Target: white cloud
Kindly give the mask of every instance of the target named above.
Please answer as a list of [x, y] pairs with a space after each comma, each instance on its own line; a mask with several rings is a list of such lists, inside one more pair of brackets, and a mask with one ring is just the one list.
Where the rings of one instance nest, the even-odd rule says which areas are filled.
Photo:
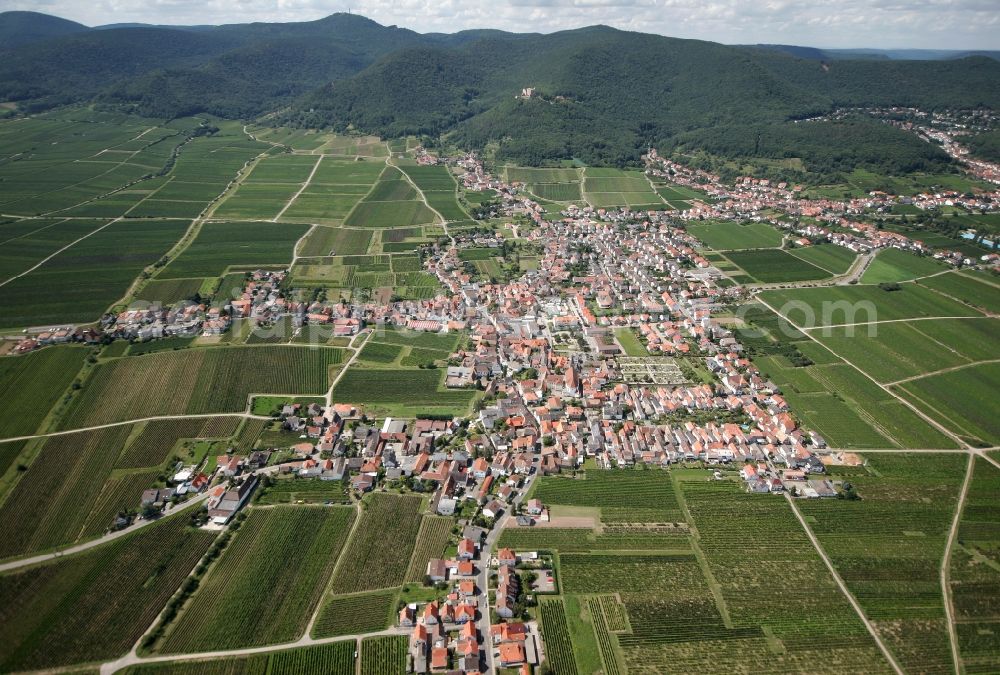
[[127, 22], [167, 24], [209, 24], [260, 21], [309, 21], [340, 11], [353, 11], [385, 24], [393, 24], [424, 32], [449, 32], [472, 28], [496, 28], [520, 32], [548, 32], [600, 23], [631, 30], [739, 44], [764, 42], [829, 47], [1000, 49], [1000, 4], [995, 0], [812, 0], [806, 3], [789, 0], [350, 0], [0, 0], [0, 11], [17, 9], [43, 11], [92, 25]]

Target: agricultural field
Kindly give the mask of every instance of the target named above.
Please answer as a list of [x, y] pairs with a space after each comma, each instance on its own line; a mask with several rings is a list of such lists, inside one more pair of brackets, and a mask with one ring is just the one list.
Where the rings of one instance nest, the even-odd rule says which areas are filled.
[[16, 357], [7, 357], [0, 359], [0, 387], [4, 392], [4, 415], [0, 416], [0, 439], [34, 434], [52, 407], [65, 393], [82, 367], [89, 350], [83, 347], [71, 346], [52, 346], [42, 350]]
[[312, 632], [313, 637], [322, 638], [343, 635], [382, 631], [395, 621], [397, 590], [392, 590], [333, 597], [321, 608]]
[[1000, 363], [993, 362], [926, 376], [896, 385], [892, 387], [924, 412], [969, 442], [980, 447], [996, 446], [1000, 437], [1000, 401], [995, 394], [1000, 388]]
[[255, 646], [291, 641], [302, 635], [349, 534], [355, 517], [354, 509], [347, 507], [279, 507], [252, 509], [237, 533], [164, 639], [160, 649], [165, 653], [192, 652]]
[[423, 499], [414, 495], [373, 494], [366, 499], [360, 522], [330, 585], [330, 591], [334, 594], [342, 594], [385, 589], [401, 586], [404, 582], [422, 522], [421, 511]]
[[275, 479], [269, 486], [260, 488], [256, 499], [257, 504], [265, 505], [288, 504], [314, 504], [349, 503], [345, 482], [316, 479], [294, 477]]
[[51, 325], [95, 321], [110, 306], [123, 297], [134, 280], [144, 268], [160, 259], [181, 237], [187, 228], [187, 223], [179, 221], [120, 221], [110, 223], [56, 255], [34, 270], [0, 287], [0, 305], [6, 309], [0, 317], [0, 327]]
[[588, 168], [584, 170], [583, 195], [586, 201], [596, 208], [614, 207], [651, 208], [664, 208], [665, 202], [653, 189], [650, 183], [641, 171], [624, 171], [617, 169]]
[[579, 672], [577, 668], [572, 641], [567, 623], [564, 604], [562, 600], [545, 598], [540, 600], [539, 607], [542, 634], [545, 643], [546, 659], [554, 672], [575, 675]]
[[446, 166], [440, 165], [431, 166], [406, 166], [401, 169], [425, 196], [430, 207], [439, 213], [445, 221], [456, 221], [467, 220], [469, 216], [457, 201], [457, 183]]
[[157, 303], [166, 306], [190, 299], [200, 292], [206, 280], [205, 278], [179, 278], [175, 279], [154, 279], [147, 282], [134, 296], [134, 300], [151, 303]]
[[782, 240], [782, 234], [770, 225], [762, 223], [741, 224], [730, 222], [712, 222], [708, 223], [687, 224], [686, 228], [689, 233], [705, 243], [707, 247], [721, 251], [752, 249], [777, 248], [781, 246]]
[[532, 495], [546, 504], [593, 507], [600, 508], [602, 521], [606, 523], [672, 523], [684, 520], [675, 496], [673, 482], [668, 471], [653, 470], [643, 471], [590, 469], [586, 473], [586, 477], [582, 479], [559, 477], [541, 477]]
[[954, 448], [955, 442], [932, 427], [888, 393], [850, 366], [838, 359], [805, 367], [795, 367], [783, 356], [755, 358], [763, 374], [778, 384], [795, 413], [804, 426], [822, 435], [831, 447], [850, 448]]
[[920, 279], [920, 284], [952, 298], [990, 312], [1000, 313], [1000, 283], [991, 281], [985, 277], [977, 277], [961, 272], [955, 271]]
[[170, 518], [95, 549], [22, 570], [0, 575], [0, 641], [4, 646], [0, 660], [0, 669], [6, 671], [49, 669], [72, 664], [114, 659], [126, 653], [144, 632], [208, 548], [215, 537], [214, 533], [186, 528], [187, 517]]
[[202, 225], [197, 237], [158, 275], [158, 279], [197, 277], [213, 277], [223, 275], [231, 266], [249, 270], [262, 266], [285, 266], [292, 260], [295, 243], [307, 232], [308, 227], [304, 225], [257, 222], [209, 222]]
[[833, 244], [820, 244], [801, 248], [788, 249], [788, 253], [826, 271], [831, 275], [844, 275], [858, 257], [854, 252], [844, 247]]
[[733, 251], [726, 254], [726, 258], [741, 269], [749, 276], [761, 283], [777, 283], [824, 279], [831, 276], [830, 272], [784, 250], [776, 249], [760, 249], [758, 250]]
[[403, 673], [406, 668], [408, 641], [406, 636], [384, 636], [367, 638], [361, 642], [359, 675], [383, 675], [387, 673]]
[[356, 670], [355, 659], [356, 642], [351, 639], [317, 646], [295, 648], [245, 656], [240, 656], [203, 660], [190, 660], [170, 662], [159, 662], [132, 666], [120, 671], [126, 675], [264, 675], [270, 673], [300, 673], [304, 675], [354, 675]]
[[343, 351], [336, 348], [314, 348], [283, 346], [199, 348], [156, 353], [135, 357], [127, 357], [96, 365], [72, 403], [61, 425], [65, 429], [170, 414], [222, 412], [237, 412], [246, 409], [248, 394], [255, 393], [316, 395], [325, 393], [329, 385], [331, 370], [343, 362]]
[[689, 532], [685, 527], [661, 526], [651, 526], [647, 524], [626, 525], [604, 524], [598, 531], [583, 527], [505, 528], [499, 540], [499, 545], [521, 550], [556, 550], [560, 552], [655, 551], [685, 552], [691, 549], [687, 536]]
[[[726, 608], [733, 629], [757, 633], [751, 644], [757, 644], [759, 649], [743, 650], [737, 642], [727, 642], [712, 659], [702, 651], [702, 660], [721, 670], [726, 660], [739, 659], [747, 669], [763, 671], [843, 672], [847, 671], [886, 672], [891, 669], [836, 584], [784, 499], [768, 495], [747, 495], [735, 483], [688, 481], [683, 483], [683, 497], [699, 535], [699, 546], [706, 559], [708, 569], [718, 585], [718, 602]], [[643, 620], [630, 610], [629, 617], [633, 628]], [[787, 574], [794, 569], [795, 583], [787, 583]], [[700, 642], [706, 643], [703, 631], [696, 631]], [[672, 620], [672, 611], [662, 614]], [[761, 592], [746, 592], [751, 587]]]
[[455, 521], [451, 518], [425, 515], [422, 520], [416, 543], [405, 578], [406, 582], [421, 582], [426, 578], [427, 564], [430, 559], [439, 558], [443, 556], [451, 538], [451, 531]]
[[887, 282], [901, 282], [927, 276], [945, 271], [949, 269], [947, 265], [930, 257], [922, 257], [894, 248], [889, 248], [879, 252], [861, 278], [861, 284], [875, 284]]
[[951, 655], [944, 612], [939, 570], [965, 469], [966, 457], [955, 454], [930, 455], [874, 454], [867, 456], [869, 471], [847, 477], [862, 500], [801, 500], [797, 503], [835, 568], [906, 672], [951, 673]]
[[303, 256], [363, 255], [367, 253], [372, 237], [372, 231], [318, 226], [307, 235], [300, 246], [299, 254]]
[[436, 216], [423, 202], [419, 193], [413, 188], [400, 170], [387, 165], [382, 172], [370, 193], [356, 205], [344, 222], [347, 226], [367, 228], [383, 228], [408, 227], [435, 222]]
[[776, 309], [797, 326], [807, 328], [838, 325], [852, 323], [868, 323], [902, 319], [982, 316], [976, 310], [949, 299], [933, 291], [912, 283], [903, 283], [899, 290], [891, 291], [870, 285], [840, 286], [817, 288], [802, 288], [783, 290], [769, 290], [760, 294], [760, 299]]
[[399, 416], [414, 416], [418, 414], [436, 413], [465, 414], [476, 395], [474, 391], [461, 389], [445, 389], [444, 384], [444, 369], [425, 370], [404, 368], [392, 369], [368, 370], [358, 366], [351, 366], [334, 388], [332, 397], [335, 402], [349, 403], [363, 407], [370, 414], [386, 411]]
[[819, 332], [818, 339], [832, 351], [882, 383], [887, 383], [951, 368], [964, 368], [975, 362], [997, 358], [996, 347], [1000, 338], [1000, 320], [985, 318], [951, 319], [874, 324], [874, 331], [841, 327]]
[[1000, 469], [985, 459], [977, 457], [974, 461], [973, 474], [962, 513], [955, 547], [952, 552], [949, 581], [955, 613], [959, 649], [966, 672], [974, 673], [996, 672], [1000, 666], [1000, 621], [995, 610], [1000, 602], [1000, 515]]

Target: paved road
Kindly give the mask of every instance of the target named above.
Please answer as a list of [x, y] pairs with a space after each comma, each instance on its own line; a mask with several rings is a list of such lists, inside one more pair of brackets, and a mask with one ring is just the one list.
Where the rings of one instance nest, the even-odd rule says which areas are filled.
[[903, 675], [903, 671], [883, 642], [875, 629], [854, 597], [846, 586], [809, 526], [799, 511], [794, 499], [786, 491], [785, 497], [813, 545], [827, 567], [830, 573], [844, 595], [848, 600], [897, 675]]

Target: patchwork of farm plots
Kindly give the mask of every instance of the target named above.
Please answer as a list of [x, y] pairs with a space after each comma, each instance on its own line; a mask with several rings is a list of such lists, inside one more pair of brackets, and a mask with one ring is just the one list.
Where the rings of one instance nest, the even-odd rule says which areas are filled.
[[873, 454], [867, 457], [869, 470], [846, 476], [862, 500], [801, 500], [797, 503], [836, 569], [905, 672], [948, 673], [953, 669], [939, 571], [965, 469], [967, 458], [957, 454], [930, 455]]
[[424, 203], [420, 193], [399, 169], [387, 165], [380, 175], [371, 192], [358, 203], [343, 223], [352, 227], [377, 228], [407, 227], [435, 222], [436, 217], [433, 211]]
[[528, 191], [543, 202], [582, 202], [582, 180], [583, 170], [574, 168], [533, 168], [509, 166], [505, 168], [508, 181], [523, 183]]
[[[994, 445], [1000, 434], [996, 421], [1000, 413], [993, 393], [1000, 384], [1000, 373], [995, 346], [1000, 335], [1000, 321], [984, 317], [977, 310], [916, 283], [902, 283], [899, 291], [887, 291], [875, 286], [838, 287], [763, 293], [761, 297], [774, 307], [784, 307], [789, 319], [807, 326], [821, 326], [808, 333], [828, 348], [840, 363], [850, 363], [878, 382], [890, 386], [893, 393], [919, 408], [923, 413], [973, 444]], [[863, 378], [839, 365], [810, 366], [805, 369], [790, 369], [778, 360], [764, 361], [765, 368], [780, 385], [782, 378], [793, 377], [791, 399], [794, 410], [804, 419], [811, 416], [809, 407], [801, 397], [813, 392], [834, 392], [835, 398], [852, 398], [851, 389], [844, 388], [844, 375], [860, 383]], [[823, 404], [819, 395], [811, 400], [821, 407], [837, 403]], [[921, 446], [904, 442], [904, 447], [949, 447], [939, 445]], [[885, 410], [875, 413], [869, 408], [865, 412], [883, 418]], [[889, 429], [882, 435], [902, 438]], [[841, 303], [831, 310], [830, 302]], [[813, 422], [823, 423], [817, 414]], [[875, 393], [878, 388], [864, 384]], [[980, 284], [969, 278], [968, 284]]]
[[689, 233], [706, 244], [709, 248], [719, 251], [725, 251], [751, 249], [778, 248], [782, 245], [782, 234], [770, 225], [763, 223], [752, 223], [742, 224], [731, 222], [709, 222], [705, 223], [690, 223], [685, 226]]
[[[758, 307], [759, 311], [747, 311], [746, 318], [752, 322], [753, 331], [740, 331], [740, 340], [754, 352], [754, 361], [765, 377], [776, 383], [802, 423], [823, 436], [832, 447], [851, 448], [880, 447], [931, 448], [953, 448], [955, 443], [922, 419], [884, 389], [825, 348], [772, 313]], [[807, 366], [795, 367], [788, 355], [795, 350], [814, 363]]]
[[407, 254], [379, 254], [373, 255], [339, 256], [305, 259], [293, 266], [291, 274], [292, 281], [297, 287], [337, 289], [350, 292], [359, 289], [389, 289], [390, 293], [401, 297], [418, 299], [435, 297], [442, 289], [435, 276], [424, 271], [419, 256]]
[[605, 168], [586, 168], [584, 172], [583, 190], [586, 201], [595, 208], [629, 207], [636, 210], [651, 209], [663, 209], [665, 205], [664, 201], [653, 189], [649, 181], [642, 172]]
[[[543, 476], [532, 493], [557, 513], [561, 507], [597, 507], [605, 524], [600, 528], [505, 528], [498, 545], [557, 552], [562, 596], [540, 598], [540, 617], [548, 658], [564, 672], [736, 672], [744, 668], [759, 672], [842, 672], [849, 669], [883, 673], [890, 670], [867, 631], [833, 580], [787, 504], [781, 497], [748, 495], [734, 482], [707, 482], [708, 472], [680, 476], [664, 470], [587, 471], [585, 480]], [[697, 529], [697, 540], [689, 536], [688, 524]], [[610, 525], [616, 519], [625, 519], [629, 525]], [[670, 520], [680, 520], [685, 526], [668, 526]]]

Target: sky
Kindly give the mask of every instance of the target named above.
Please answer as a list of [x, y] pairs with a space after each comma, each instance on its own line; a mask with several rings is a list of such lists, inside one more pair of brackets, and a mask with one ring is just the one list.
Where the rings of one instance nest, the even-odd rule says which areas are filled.
[[630, 30], [733, 44], [774, 43], [836, 48], [1000, 49], [1000, 0], [378, 0], [0, 0], [0, 11], [29, 10], [52, 14], [90, 25], [129, 22], [168, 24], [212, 24], [257, 21], [306, 21], [349, 10], [387, 25], [397, 25], [421, 32], [450, 32], [472, 28], [496, 28], [518, 32], [550, 32], [600, 23]]

